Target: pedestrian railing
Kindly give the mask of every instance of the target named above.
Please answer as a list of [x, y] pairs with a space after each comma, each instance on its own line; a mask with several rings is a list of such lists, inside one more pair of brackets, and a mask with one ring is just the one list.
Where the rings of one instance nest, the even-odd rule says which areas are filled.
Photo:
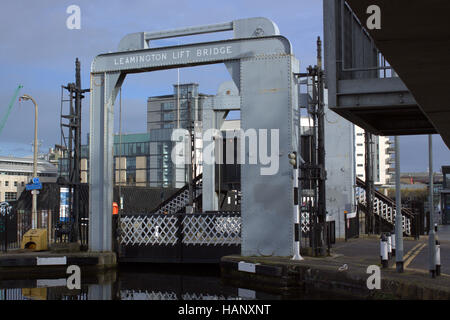
[[[379, 216], [385, 221], [389, 223], [394, 226], [395, 224], [396, 210], [396, 206], [393, 200], [385, 196], [379, 192], [375, 190], [372, 204], [373, 208], [373, 213], [378, 216]], [[405, 208], [402, 208], [402, 224], [403, 232], [408, 236], [412, 236], [412, 226], [414, 218], [414, 214], [409, 210]], [[366, 199], [366, 186], [364, 181], [357, 179], [356, 191], [355, 194], [357, 202], [367, 208], [368, 205]]]

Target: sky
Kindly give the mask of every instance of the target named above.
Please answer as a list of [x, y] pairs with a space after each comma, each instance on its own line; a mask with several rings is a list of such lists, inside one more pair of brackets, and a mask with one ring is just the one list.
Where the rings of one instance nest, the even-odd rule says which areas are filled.
[[[116, 50], [119, 42], [124, 35], [135, 32], [154, 31], [227, 22], [238, 19], [254, 17], [267, 17], [277, 24], [282, 35], [289, 39], [303, 71], [310, 65], [315, 65], [317, 35], [323, 37], [322, 0], [275, 1], [261, 0], [220, 1], [172, 0], [135, 0], [121, 1], [89, 0], [80, 1], [50, 0], [1, 0], [0, 12], [0, 119], [4, 115], [15, 90], [19, 84], [25, 86], [20, 93], [32, 95], [38, 102], [40, 152], [47, 152], [49, 148], [61, 143], [60, 124], [61, 86], [74, 81], [75, 57], [81, 60], [82, 88], [89, 88], [90, 65], [96, 55]], [[177, 69], [142, 74], [128, 75], [122, 89], [122, 132], [133, 133], [146, 132], [146, 101], [149, 96], [171, 94], [178, 78]], [[10, 116], [0, 136], [0, 155], [26, 156], [32, 153], [32, 142], [34, 138], [34, 108], [31, 102], [24, 101], [15, 103]], [[220, 84], [231, 79], [223, 64], [180, 69], [180, 83], [199, 82], [200, 93], [215, 94]], [[403, 172], [428, 171], [427, 136], [400, 137], [401, 164]], [[229, 31], [215, 34], [155, 41], [149, 44], [154, 47], [212, 40], [228, 39], [233, 36]], [[439, 172], [441, 165], [450, 165], [450, 151], [436, 134], [433, 138], [434, 169]], [[66, 11], [71, 4], [81, 8], [81, 30], [69, 30], [65, 24], [70, 15]], [[83, 144], [89, 129], [89, 94], [83, 102], [82, 125]], [[115, 109], [115, 132], [119, 129], [118, 100]]]

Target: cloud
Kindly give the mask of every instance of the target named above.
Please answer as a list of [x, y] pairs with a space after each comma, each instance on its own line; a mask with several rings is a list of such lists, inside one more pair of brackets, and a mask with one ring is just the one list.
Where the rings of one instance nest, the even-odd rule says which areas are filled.
[[[13, 1], [3, 1], [0, 13], [0, 39], [0, 117], [2, 116], [13, 93], [18, 84], [24, 85], [22, 92], [32, 95], [39, 102], [39, 138], [45, 148], [60, 142], [60, 104], [61, 86], [74, 81], [74, 62], [76, 57], [81, 59], [83, 88], [89, 87], [91, 62], [96, 55], [115, 50], [121, 38], [128, 33], [143, 31], [157, 31], [191, 26], [212, 24], [244, 18], [261, 16], [270, 18], [278, 25], [281, 33], [291, 41], [295, 53], [300, 62], [302, 70], [316, 63], [316, 38], [323, 33], [322, 1], [300, 0], [289, 0], [280, 2], [265, 0], [256, 1], [244, 0], [220, 1], [178, 0], [131, 0], [127, 1], [87, 0], [43, 0], [37, 1], [17, 0]], [[146, 101], [148, 96], [172, 93], [172, 86], [177, 80], [177, 70], [127, 76], [123, 89], [123, 131], [132, 132], [146, 131]], [[4, 130], [0, 135], [0, 153], [26, 153], [30, 148], [34, 133], [34, 111], [31, 102], [25, 102], [20, 106], [16, 104]], [[202, 67], [180, 69], [181, 82], [198, 82], [202, 93], [214, 94], [221, 82], [231, 78], [222, 64]], [[419, 147], [426, 151], [426, 141], [422, 138], [402, 138], [403, 168], [422, 170], [426, 165], [426, 159], [412, 151]], [[226, 32], [217, 34], [153, 41], [150, 46], [171, 45], [188, 42], [230, 38], [233, 34]], [[81, 7], [81, 30], [67, 30], [66, 25], [66, 8], [73, 3]], [[89, 129], [89, 94], [83, 104], [82, 138], [84, 142]], [[436, 138], [436, 158], [443, 163], [449, 159], [448, 149]], [[115, 131], [118, 131], [118, 106], [115, 112]]]

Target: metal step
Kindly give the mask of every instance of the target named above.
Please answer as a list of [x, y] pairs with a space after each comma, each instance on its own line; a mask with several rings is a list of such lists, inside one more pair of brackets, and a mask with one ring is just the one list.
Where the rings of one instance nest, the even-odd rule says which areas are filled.
[[[394, 200], [393, 200], [377, 191], [374, 192], [373, 208], [373, 212], [387, 222], [394, 226], [395, 225], [396, 209]], [[411, 236], [412, 222], [414, 218], [414, 214], [408, 209], [402, 208], [402, 223], [403, 231], [406, 235]], [[356, 198], [359, 204], [363, 206], [367, 207], [366, 198], [365, 182], [357, 178], [356, 194]]]

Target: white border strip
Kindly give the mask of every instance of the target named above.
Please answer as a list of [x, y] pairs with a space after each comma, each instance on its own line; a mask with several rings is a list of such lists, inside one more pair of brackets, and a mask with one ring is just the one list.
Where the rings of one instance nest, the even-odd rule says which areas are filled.
[[66, 255], [62, 257], [47, 257], [39, 258], [41, 257], [36, 257], [36, 265], [66, 265], [67, 263]]
[[348, 213], [347, 215], [347, 219], [354, 218], [356, 217], [356, 212], [351, 212], [353, 213]]
[[256, 265], [258, 264], [243, 262], [245, 261], [240, 261], [238, 264], [238, 271], [248, 272], [251, 273], [255, 273]]
[[241, 288], [238, 288], [238, 296], [242, 298], [251, 299], [256, 299], [256, 292], [253, 290], [245, 289]]
[[38, 279], [36, 285], [38, 288], [47, 287], [66, 287], [67, 283], [67, 281], [65, 278], [61, 278], [59, 279]]

